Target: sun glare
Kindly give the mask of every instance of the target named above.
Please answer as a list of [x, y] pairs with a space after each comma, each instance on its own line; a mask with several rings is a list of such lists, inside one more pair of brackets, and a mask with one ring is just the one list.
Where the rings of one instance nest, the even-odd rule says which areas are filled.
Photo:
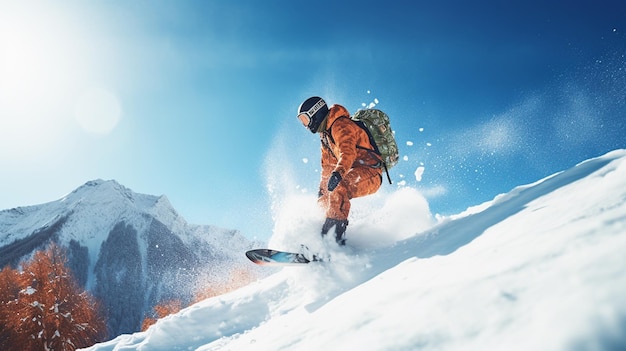
[[75, 107], [75, 117], [83, 129], [89, 132], [97, 134], [108, 134], [113, 130], [119, 121], [121, 114], [121, 109], [119, 101], [113, 93], [103, 89], [95, 88], [87, 91], [80, 97]]
[[65, 99], [81, 73], [80, 51], [77, 47], [81, 42], [80, 34], [72, 27], [71, 22], [57, 11], [37, 11], [13, 7], [9, 7], [0, 13], [0, 91], [4, 98], [1, 102], [19, 110], [26, 109], [32, 109], [34, 105], [40, 105]]
[[98, 40], [97, 29], [88, 24], [78, 9], [62, 3], [39, 3], [36, 7], [20, 1], [12, 2], [0, 3], [0, 148], [7, 154], [15, 154], [14, 158], [29, 155], [40, 155], [66, 143], [80, 125], [84, 131], [99, 134], [108, 134], [117, 124], [121, 115], [121, 107], [118, 99], [110, 90], [84, 88], [102, 85], [102, 70], [98, 66], [102, 61], [98, 55], [106, 50]]

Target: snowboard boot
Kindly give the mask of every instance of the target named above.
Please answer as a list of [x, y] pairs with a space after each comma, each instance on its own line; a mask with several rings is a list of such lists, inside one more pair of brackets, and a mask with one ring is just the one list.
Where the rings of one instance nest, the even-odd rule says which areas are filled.
[[321, 262], [325, 260], [320, 254], [313, 253], [309, 248], [309, 247], [303, 244], [300, 244], [301, 248], [300, 253], [308, 260], [312, 262]]
[[321, 235], [324, 236], [328, 233], [333, 226], [335, 227], [335, 239], [338, 245], [342, 246], [345, 245], [346, 240], [345, 237], [345, 232], [348, 224], [348, 220], [341, 220], [330, 218], [326, 218], [325, 222], [322, 227]]

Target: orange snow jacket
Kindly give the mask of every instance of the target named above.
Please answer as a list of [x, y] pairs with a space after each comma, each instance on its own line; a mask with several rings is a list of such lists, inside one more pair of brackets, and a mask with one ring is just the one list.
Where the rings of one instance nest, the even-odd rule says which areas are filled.
[[322, 169], [322, 182], [327, 181], [331, 173], [336, 171], [343, 177], [348, 170], [357, 167], [362, 167], [377, 168], [382, 176], [381, 161], [380, 157], [373, 152], [374, 147], [370, 143], [367, 133], [360, 127], [350, 119], [350, 115], [346, 108], [340, 105], [333, 105], [330, 109], [328, 114], [325, 128], [321, 133], [322, 148], [321, 153], [322, 157], [321, 161]]

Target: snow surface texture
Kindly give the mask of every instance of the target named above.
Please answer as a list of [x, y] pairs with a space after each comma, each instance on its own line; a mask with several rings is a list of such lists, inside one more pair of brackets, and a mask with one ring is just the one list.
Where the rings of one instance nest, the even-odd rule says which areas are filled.
[[[111, 341], [93, 346], [90, 350], [318, 350], [330, 349], [351, 350], [624, 350], [626, 344], [626, 150], [618, 150], [531, 184], [518, 187], [494, 200], [433, 224], [426, 204], [415, 190], [405, 189], [386, 195], [384, 204], [365, 220], [364, 204], [355, 205], [356, 217], [348, 230], [350, 247], [341, 250], [327, 243], [321, 245], [333, 259], [331, 263], [285, 268], [270, 276], [231, 293], [203, 301], [159, 321], [146, 332], [121, 336]], [[310, 242], [320, 225], [312, 208], [299, 208], [299, 220], [288, 221], [295, 207], [308, 203], [312, 199], [292, 198], [283, 205], [272, 243], [276, 248], [291, 249], [301, 238], [288, 237], [286, 228], [298, 224]], [[434, 225], [421, 229], [422, 221]]]

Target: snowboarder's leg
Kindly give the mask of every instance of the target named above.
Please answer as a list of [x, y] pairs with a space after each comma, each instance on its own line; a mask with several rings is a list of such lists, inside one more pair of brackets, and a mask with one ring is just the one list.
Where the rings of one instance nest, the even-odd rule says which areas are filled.
[[321, 234], [323, 236], [327, 235], [332, 227], [335, 227], [335, 238], [336, 242], [340, 245], [345, 245], [345, 232], [348, 224], [348, 220], [346, 219], [341, 220], [341, 219], [326, 218], [324, 225], [323, 223]]
[[351, 205], [349, 199], [369, 195], [375, 193], [380, 187], [382, 183], [381, 170], [368, 167], [356, 167], [347, 172], [335, 190], [331, 192], [321, 189], [318, 201], [320, 205], [326, 212], [326, 220], [322, 228], [322, 236], [326, 235], [333, 226], [335, 226], [336, 240], [338, 244], [345, 245], [345, 233], [348, 222], [347, 218], [349, 214]]
[[344, 174], [343, 179], [339, 184], [338, 188], [343, 185], [346, 189], [346, 194], [350, 200], [351, 199], [368, 195], [373, 194], [378, 191], [382, 183], [382, 170], [378, 168], [364, 167], [354, 167]]

